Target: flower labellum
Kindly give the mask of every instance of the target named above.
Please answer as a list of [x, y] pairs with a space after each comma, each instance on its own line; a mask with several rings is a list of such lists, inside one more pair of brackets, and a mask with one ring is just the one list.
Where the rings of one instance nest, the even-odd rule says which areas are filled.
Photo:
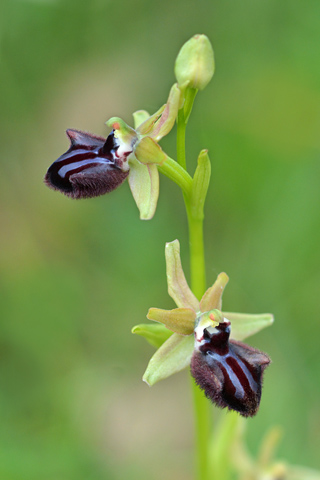
[[109, 192], [120, 186], [129, 174], [129, 167], [127, 158], [132, 151], [128, 145], [124, 151], [123, 147], [115, 136], [113, 130], [109, 135], [106, 140], [104, 138], [80, 131], [70, 129], [66, 132], [71, 142], [69, 150], [58, 158], [49, 168], [44, 180], [47, 186], [55, 190], [58, 190], [68, 196], [75, 199], [95, 197]]
[[205, 394], [213, 403], [222, 408], [227, 408], [238, 411], [244, 417], [253, 416], [258, 412], [261, 395], [262, 378], [264, 370], [269, 364], [270, 360], [268, 356], [256, 349], [237, 341], [229, 340], [231, 330], [229, 321], [225, 319], [218, 326], [199, 329], [195, 328], [195, 349], [191, 361], [191, 372], [197, 384], [204, 390]]

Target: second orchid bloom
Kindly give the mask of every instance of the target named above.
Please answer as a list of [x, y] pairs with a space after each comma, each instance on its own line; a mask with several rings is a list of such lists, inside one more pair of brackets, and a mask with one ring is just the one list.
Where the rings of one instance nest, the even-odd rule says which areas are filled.
[[151, 344], [160, 346], [151, 359], [143, 378], [148, 384], [152, 385], [190, 365], [192, 376], [208, 398], [220, 407], [235, 410], [245, 417], [255, 415], [259, 407], [263, 373], [271, 361], [266, 354], [239, 341], [272, 324], [274, 317], [270, 314], [257, 315], [222, 312], [222, 295], [229, 278], [225, 273], [221, 273], [214, 284], [205, 293], [199, 302], [188, 286], [181, 266], [179, 241], [166, 244], [166, 263], [168, 292], [179, 308], [168, 310], [150, 308], [147, 318], [160, 323], [139, 325], [133, 329], [133, 333], [142, 334]]

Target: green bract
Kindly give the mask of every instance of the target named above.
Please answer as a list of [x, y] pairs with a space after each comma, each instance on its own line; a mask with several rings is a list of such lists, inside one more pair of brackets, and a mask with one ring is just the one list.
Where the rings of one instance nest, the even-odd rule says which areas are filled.
[[109, 127], [113, 128], [115, 137], [120, 143], [119, 152], [131, 151], [128, 159], [129, 167], [129, 174], [128, 179], [130, 188], [140, 212], [140, 218], [147, 220], [152, 218], [156, 209], [159, 192], [159, 178], [158, 167], [164, 164], [168, 157], [157, 142], [164, 136], [168, 134], [174, 125], [178, 112], [180, 97], [180, 90], [176, 83], [171, 88], [167, 102], [156, 113], [151, 116], [145, 111], [141, 110], [133, 113], [135, 129], [128, 126], [122, 119], [115, 117], [109, 119], [106, 123]]
[[197, 167], [194, 175], [192, 185], [191, 202], [191, 212], [194, 218], [200, 219], [204, 219], [204, 206], [207, 193], [209, 185], [211, 173], [211, 165], [207, 150], [203, 149], [200, 153], [197, 160]]
[[[231, 339], [241, 340], [257, 332], [273, 323], [273, 316], [269, 314], [258, 315], [221, 312], [223, 291], [229, 279], [225, 273], [220, 273], [215, 282], [205, 293], [199, 302], [188, 286], [181, 264], [179, 240], [174, 241], [166, 244], [165, 254], [166, 258], [166, 271], [169, 294], [175, 302], [178, 308], [170, 310], [151, 308], [146, 317], [159, 323], [156, 330], [145, 325], [138, 325], [131, 331], [145, 337], [151, 344], [159, 346], [148, 365], [143, 380], [151, 386], [160, 380], [180, 371], [189, 365], [194, 348], [194, 332], [197, 326], [204, 328], [217, 325], [225, 318], [231, 322]], [[168, 339], [165, 334], [169, 330], [173, 332]]]

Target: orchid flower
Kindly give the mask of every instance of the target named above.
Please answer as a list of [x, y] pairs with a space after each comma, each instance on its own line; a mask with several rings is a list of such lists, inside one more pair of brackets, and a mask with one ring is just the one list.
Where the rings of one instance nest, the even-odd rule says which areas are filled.
[[159, 180], [158, 165], [162, 165], [166, 161], [167, 156], [158, 143], [162, 137], [168, 134], [174, 125], [178, 113], [180, 97], [180, 89], [175, 83], [171, 89], [167, 102], [154, 114], [149, 116], [148, 112], [141, 110], [133, 114], [135, 129], [131, 128], [120, 118], [114, 117], [106, 122], [107, 126], [112, 127], [112, 132], [105, 138], [73, 129], [66, 130], [71, 143], [70, 148], [50, 166], [45, 177], [45, 182], [50, 188], [60, 191], [69, 197], [77, 199], [94, 197], [110, 192], [122, 184], [127, 177], [135, 201], [139, 209], [141, 219], [151, 219], [155, 213], [159, 192]]
[[260, 402], [263, 371], [271, 361], [267, 355], [239, 341], [257, 332], [273, 323], [273, 316], [269, 314], [256, 315], [222, 312], [222, 295], [229, 278], [225, 273], [219, 274], [217, 280], [205, 293], [199, 302], [188, 286], [181, 264], [179, 242], [177, 240], [166, 244], [166, 265], [168, 292], [178, 307], [172, 310], [152, 308], [148, 311], [147, 318], [159, 323], [140, 325], [133, 328], [132, 332], [143, 336], [151, 343], [159, 347], [151, 359], [142, 380], [151, 385], [191, 365], [191, 372], [196, 382], [216, 405], [238, 411], [242, 416], [252, 416], [257, 412]]

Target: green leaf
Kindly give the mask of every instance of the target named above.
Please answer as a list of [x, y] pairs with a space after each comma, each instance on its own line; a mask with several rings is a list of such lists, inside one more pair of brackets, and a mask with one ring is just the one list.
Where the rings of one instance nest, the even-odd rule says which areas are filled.
[[221, 310], [222, 302], [222, 296], [224, 289], [228, 282], [229, 278], [226, 273], [223, 272], [218, 275], [217, 279], [213, 285], [206, 291], [202, 298], [200, 302], [200, 308], [201, 312], [209, 311], [215, 309]]
[[187, 336], [182, 336], [174, 333], [155, 353], [151, 359], [144, 374], [143, 379], [150, 387], [159, 381], [164, 379], [184, 369], [190, 364], [191, 358], [194, 348], [194, 339], [193, 335]]
[[140, 219], [147, 220], [151, 219], [155, 212], [159, 194], [159, 175], [157, 166], [153, 164], [147, 165], [142, 164], [135, 159], [130, 159], [130, 168], [128, 180], [132, 194], [140, 212]]
[[193, 309], [187, 308], [179, 308], [171, 310], [166, 310], [154, 308], [150, 308], [148, 312], [147, 317], [149, 319], [164, 324], [168, 329], [181, 335], [190, 335], [193, 333], [195, 324], [196, 314]]
[[241, 341], [246, 338], [273, 324], [274, 320], [273, 315], [268, 313], [264, 314], [245, 314], [239, 313], [223, 312], [224, 317], [231, 322], [231, 333], [230, 338], [236, 340]]
[[166, 261], [166, 269], [168, 288], [168, 292], [172, 299], [174, 300], [178, 307], [187, 307], [192, 308], [196, 313], [199, 309], [199, 302], [188, 286], [181, 264], [180, 253], [180, 245], [178, 240], [166, 243], [165, 251]]
[[139, 324], [132, 328], [131, 333], [139, 335], [145, 338], [148, 342], [150, 344], [156, 348], [159, 348], [173, 333], [164, 326], [165, 325], [159, 324]]

